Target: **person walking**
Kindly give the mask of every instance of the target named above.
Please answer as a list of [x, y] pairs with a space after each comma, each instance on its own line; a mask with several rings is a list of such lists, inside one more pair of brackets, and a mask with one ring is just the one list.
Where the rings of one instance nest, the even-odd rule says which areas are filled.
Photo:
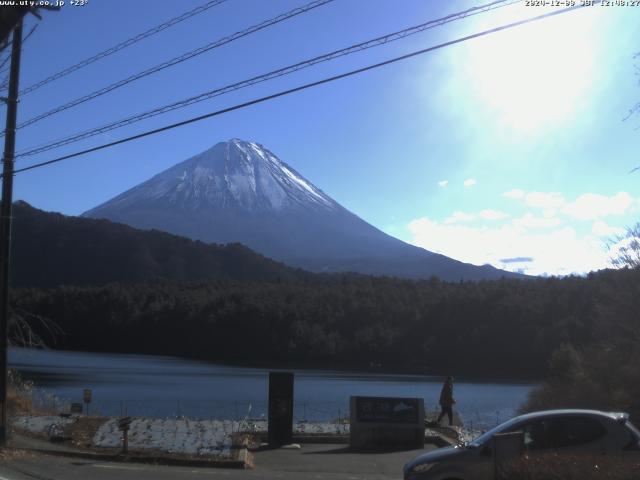
[[448, 376], [445, 381], [442, 388], [439, 401], [441, 408], [441, 412], [435, 422], [439, 424], [445, 413], [448, 417], [450, 427], [453, 424], [453, 416], [452, 407], [456, 402], [453, 396], [453, 376]]

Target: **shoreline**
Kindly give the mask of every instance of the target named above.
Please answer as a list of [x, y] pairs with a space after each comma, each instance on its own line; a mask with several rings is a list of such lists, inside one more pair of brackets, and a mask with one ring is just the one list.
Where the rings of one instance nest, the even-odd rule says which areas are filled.
[[[149, 353], [55, 349], [56, 348], [37, 349], [18, 347], [11, 347], [8, 351], [27, 351], [32, 350], [62, 353], [93, 355], [105, 355], [117, 357], [133, 357], [167, 359], [199, 363], [212, 366], [220, 366], [234, 368], [247, 368], [265, 370], [278, 370], [297, 371], [301, 373], [311, 373], [316, 372], [361, 375], [385, 375], [397, 377], [428, 377], [424, 380], [436, 382], [441, 381], [449, 374], [453, 374], [457, 382], [483, 384], [531, 385], [543, 382], [545, 378], [534, 376], [517, 376], [510, 374], [496, 374], [488, 376], [467, 372], [455, 373], [457, 372], [435, 374], [436, 369], [431, 370], [423, 368], [411, 367], [402, 369], [400, 365], [374, 366], [368, 366], [361, 364], [345, 364], [289, 361], [291, 362], [263, 362], [251, 360], [239, 361], [210, 360], [195, 357], [168, 355]], [[10, 362], [9, 367], [19, 370], [19, 366]]]

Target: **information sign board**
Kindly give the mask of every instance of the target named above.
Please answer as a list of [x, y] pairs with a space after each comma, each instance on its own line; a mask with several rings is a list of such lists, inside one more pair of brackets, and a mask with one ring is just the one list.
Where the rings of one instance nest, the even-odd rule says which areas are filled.
[[380, 397], [370, 397], [352, 396], [350, 402], [350, 445], [355, 448], [423, 448], [425, 439], [424, 412], [424, 400], [420, 398]]
[[356, 418], [359, 423], [384, 423], [407, 424], [414, 424], [419, 422], [421, 405], [420, 399], [414, 398], [363, 397], [355, 397]]

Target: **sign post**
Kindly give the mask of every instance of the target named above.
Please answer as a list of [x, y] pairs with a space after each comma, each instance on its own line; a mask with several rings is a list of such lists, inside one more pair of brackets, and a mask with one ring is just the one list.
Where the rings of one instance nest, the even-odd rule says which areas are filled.
[[128, 432], [130, 428], [130, 425], [132, 421], [131, 417], [121, 417], [118, 422], [118, 428], [123, 432], [122, 441], [122, 453], [128, 453]]
[[92, 397], [92, 390], [90, 389], [84, 389], [83, 394], [83, 402], [85, 403], [86, 407], [86, 415], [89, 416], [89, 404], [91, 403]]

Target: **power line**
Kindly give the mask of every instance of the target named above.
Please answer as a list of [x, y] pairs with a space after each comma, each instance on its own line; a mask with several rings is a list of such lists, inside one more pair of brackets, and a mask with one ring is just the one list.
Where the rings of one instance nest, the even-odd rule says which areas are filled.
[[135, 123], [159, 115], [197, 103], [279, 77], [284, 76], [309, 67], [360, 51], [386, 44], [421, 32], [428, 29], [468, 17], [520, 2], [522, 0], [499, 0], [460, 12], [459, 12], [412, 27], [366, 41], [282, 68], [245, 80], [196, 95], [183, 100], [166, 105], [110, 123], [106, 125], [75, 134], [43, 145], [19, 152], [17, 157], [30, 156], [73, 143]]
[[[12, 46], [13, 41], [9, 41], [2, 46], [3, 51], [7, 51], [7, 56], [0, 63], [0, 75], [7, 73], [7, 81], [2, 83], [8, 83], [8, 72], [10, 67], [7, 63], [11, 57], [11, 52], [8, 47]], [[32, 28], [22, 41], [22, 46], [24, 46], [24, 42], [32, 35], [39, 24], [35, 24]]]
[[227, 0], [211, 0], [202, 5], [184, 13], [133, 37], [130, 38], [116, 45], [77, 63], [54, 74], [24, 89], [20, 93], [22, 96], [32, 92], [47, 84], [59, 79], [132, 45], [142, 40], [158, 33], [181, 22], [206, 11], [225, 2]]
[[363, 67], [344, 73], [306, 84], [236, 105], [165, 126], [101, 145], [15, 170], [14, 174], [38, 168], [125, 143], [200, 121], [271, 100], [284, 96], [355, 75], [440, 49], [501, 31], [562, 14], [585, 7], [587, 5], [576, 5], [566, 8], [546, 13], [500, 26], [416, 51], [381, 62]]
[[11, 58], [11, 54], [9, 53], [0, 63], [0, 72], [2, 72], [3, 73], [8, 71], [8, 68], [4, 68], [10, 59]]
[[[39, 24], [35, 24], [24, 38], [22, 41], [22, 48], [24, 45], [29, 38], [36, 30]], [[4, 89], [8, 87], [9, 79], [9, 74], [7, 73], [6, 77], [0, 85], [0, 90]], [[7, 57], [0, 63], [0, 72], [2, 72], [5, 65], [11, 57], [10, 52]], [[10, 67], [7, 67], [7, 71], [8, 69]]]
[[84, 96], [77, 98], [63, 105], [57, 107], [47, 112], [43, 113], [23, 122], [16, 127], [19, 129], [31, 125], [51, 116], [101, 96], [116, 89], [165, 69], [193, 58], [206, 52], [232, 42], [236, 40], [314, 9], [336, 0], [315, 0], [310, 3], [245, 29], [173, 58], [160, 64], [133, 75], [102, 88]]

